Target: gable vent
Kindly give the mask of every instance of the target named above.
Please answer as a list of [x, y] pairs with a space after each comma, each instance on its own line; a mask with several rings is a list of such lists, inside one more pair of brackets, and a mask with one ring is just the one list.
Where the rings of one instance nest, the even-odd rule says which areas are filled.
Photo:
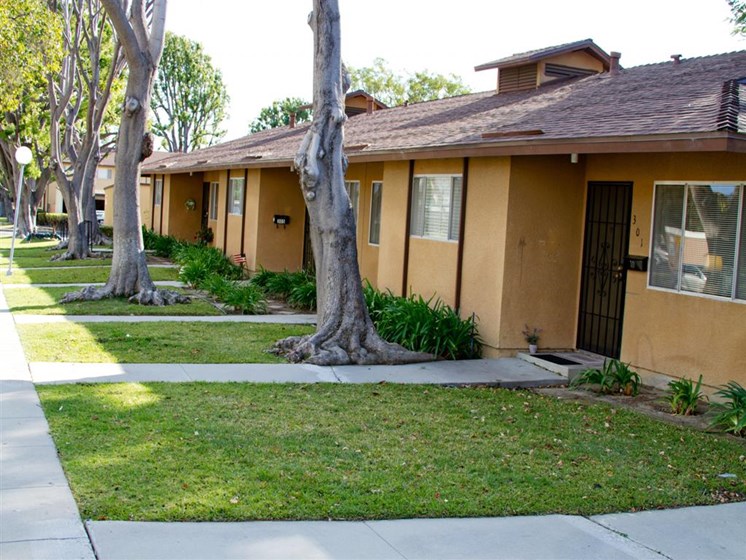
[[548, 63], [545, 66], [545, 72], [546, 76], [556, 78], [567, 78], [592, 75], [597, 73], [596, 71], [588, 69], [578, 68], [556, 64]]
[[537, 87], [537, 64], [533, 64], [510, 68], [501, 68], [499, 71], [499, 80], [498, 93], [502, 93], [529, 89], [533, 89]]

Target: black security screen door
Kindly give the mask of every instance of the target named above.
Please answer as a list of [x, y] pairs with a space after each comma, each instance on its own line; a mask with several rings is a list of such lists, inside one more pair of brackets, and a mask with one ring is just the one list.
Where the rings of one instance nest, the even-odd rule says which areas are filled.
[[630, 218], [632, 197], [632, 183], [591, 182], [588, 186], [588, 192], [581, 285], [578, 337], [578, 348], [617, 359], [620, 354], [626, 281], [624, 258], [628, 251]]

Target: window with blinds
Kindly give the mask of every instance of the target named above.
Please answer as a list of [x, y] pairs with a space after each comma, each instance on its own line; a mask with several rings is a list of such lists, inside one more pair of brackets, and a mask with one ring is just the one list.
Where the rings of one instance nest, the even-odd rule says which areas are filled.
[[235, 215], [242, 215], [243, 209], [244, 185], [244, 177], [239, 178], [230, 178], [229, 183], [229, 213]]
[[158, 206], [162, 205], [163, 185], [163, 178], [156, 178], [155, 183], [155, 196], [154, 205]]
[[210, 220], [218, 220], [218, 196], [219, 182], [210, 182], [209, 217]]
[[746, 186], [741, 183], [689, 183], [685, 184], [656, 184], [655, 189], [653, 236], [649, 272], [649, 286], [680, 292], [731, 299], [746, 300], [746, 224], [744, 224], [746, 211]]
[[462, 176], [421, 176], [414, 178], [413, 189], [411, 226], [410, 235], [439, 240], [457, 241], [459, 236], [462, 192]]
[[378, 245], [380, 242], [381, 207], [382, 201], [382, 192], [383, 182], [373, 182], [371, 192], [371, 204], [369, 234], [369, 243], [373, 245]]
[[359, 203], [360, 183], [359, 181], [345, 181], [345, 188], [349, 197], [355, 220], [355, 224], [359, 223], [358, 222], [358, 207]]

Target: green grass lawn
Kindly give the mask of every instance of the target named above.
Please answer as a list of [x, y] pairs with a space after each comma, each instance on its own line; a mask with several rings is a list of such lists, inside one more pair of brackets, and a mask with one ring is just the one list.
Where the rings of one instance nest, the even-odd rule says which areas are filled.
[[[49, 270], [31, 269], [13, 269], [12, 276], [0, 275], [3, 284], [21, 284], [26, 283], [35, 284], [58, 283], [84, 283], [107, 282], [110, 272], [110, 267], [101, 268], [62, 268]], [[174, 268], [149, 268], [151, 279], [155, 281], [178, 280], [178, 270]]]
[[229, 323], [164, 322], [160, 323], [79, 323], [16, 325], [28, 361], [106, 363], [283, 363], [284, 359], [265, 353], [278, 339], [312, 332], [313, 327], [275, 324]]
[[[44, 240], [34, 239], [28, 242], [22, 240], [17, 238], [15, 244], [15, 255], [18, 255], [22, 252], [30, 251], [28, 255], [35, 255], [38, 253], [54, 247], [59, 244], [59, 240]], [[11, 247], [11, 237], [0, 238], [0, 252], [5, 257], [9, 256], [9, 251]]]
[[[222, 314], [206, 300], [201, 298], [194, 298], [190, 304], [179, 304], [167, 306], [148, 306], [129, 304], [126, 298], [113, 298], [96, 301], [78, 302], [73, 302], [63, 305], [58, 303], [62, 296], [72, 289], [71, 288], [6, 288], [4, 291], [8, 305], [12, 313], [42, 315], [138, 315], [212, 316]], [[184, 292], [184, 290], [176, 289], [176, 291]]]
[[[13, 268], [17, 268], [30, 269], [42, 267], [53, 267], [57, 268], [74, 267], [111, 267], [111, 254], [105, 254], [104, 258], [86, 259], [80, 260], [50, 261], [51, 257], [63, 251], [50, 251], [46, 250], [37, 252], [35, 249], [33, 253], [27, 254], [24, 252], [17, 251], [14, 256]], [[9, 251], [4, 251], [0, 256], [0, 266], [7, 267], [9, 262]]]
[[[462, 389], [395, 385], [333, 385], [179, 384], [129, 384], [38, 386], [38, 390], [62, 461], [84, 518], [122, 520], [173, 521], [177, 520], [350, 519], [493, 516], [562, 513], [580, 515], [715, 503], [724, 489], [746, 495], [746, 448], [742, 442], [667, 425], [629, 411], [563, 401], [526, 392], [481, 388]], [[736, 479], [717, 478], [720, 473], [735, 473]]]

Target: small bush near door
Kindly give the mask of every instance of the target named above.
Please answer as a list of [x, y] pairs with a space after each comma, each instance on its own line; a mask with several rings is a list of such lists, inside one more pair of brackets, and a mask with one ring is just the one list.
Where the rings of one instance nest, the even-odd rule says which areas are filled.
[[746, 437], [746, 389], [735, 381], [731, 381], [715, 394], [724, 400], [721, 402], [711, 402], [711, 410], [715, 413], [711, 425], [713, 427], [737, 436]]

